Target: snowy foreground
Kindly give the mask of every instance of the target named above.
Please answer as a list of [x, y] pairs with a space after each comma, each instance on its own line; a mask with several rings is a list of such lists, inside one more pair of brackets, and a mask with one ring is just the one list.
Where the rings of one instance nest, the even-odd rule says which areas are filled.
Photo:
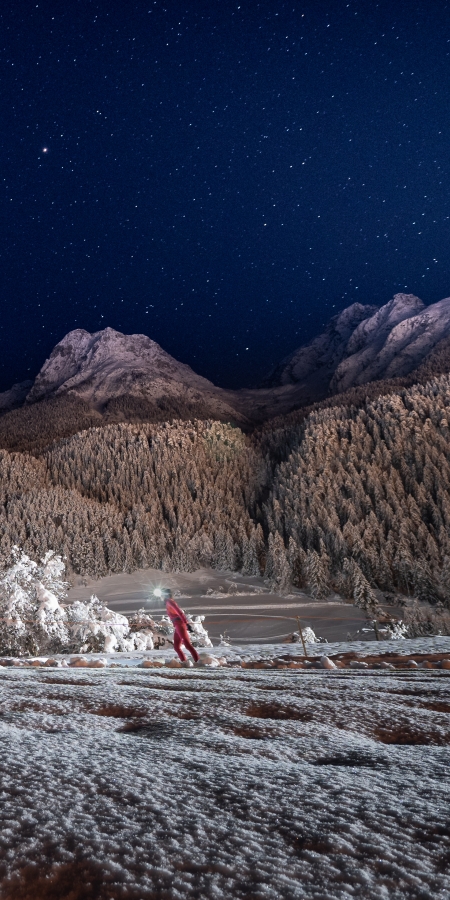
[[[154, 900], [228, 898], [292, 898], [388, 900], [448, 898], [448, 870], [450, 863], [450, 825], [448, 816], [450, 672], [442, 668], [272, 670], [210, 666], [197, 669], [141, 668], [131, 655], [125, 668], [0, 668], [1, 803], [0, 808], [0, 896], [9, 900]], [[361, 661], [366, 653], [395, 654], [450, 658], [450, 639], [325, 646], [331, 656], [357, 649]], [[261, 647], [239, 651], [244, 663], [261, 660]], [[282, 646], [274, 651], [299, 655], [299, 647]], [[316, 644], [308, 649], [318, 660], [325, 647]], [[214, 648], [212, 654], [235, 654], [234, 648]]]

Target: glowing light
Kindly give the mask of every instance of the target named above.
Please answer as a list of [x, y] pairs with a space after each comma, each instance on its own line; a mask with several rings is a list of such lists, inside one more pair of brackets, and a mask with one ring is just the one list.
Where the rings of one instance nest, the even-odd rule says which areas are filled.
[[162, 591], [160, 588], [156, 588], [153, 592], [154, 596], [161, 598], [162, 596]]

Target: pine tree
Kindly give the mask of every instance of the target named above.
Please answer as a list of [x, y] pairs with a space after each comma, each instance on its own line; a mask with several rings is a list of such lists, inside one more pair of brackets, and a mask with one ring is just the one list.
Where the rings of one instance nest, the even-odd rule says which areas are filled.
[[290, 576], [292, 584], [299, 588], [304, 587], [306, 582], [306, 564], [307, 556], [301, 547], [299, 547], [291, 535], [289, 540], [288, 551], [288, 559], [290, 571]]
[[375, 617], [379, 612], [379, 605], [376, 596], [373, 591], [358, 565], [353, 559], [346, 559], [344, 563], [344, 572], [348, 575], [351, 585], [354, 604], [365, 611], [368, 617]]
[[11, 551], [12, 563], [0, 576], [0, 652], [9, 655], [35, 654], [41, 652], [55, 652], [67, 643], [67, 632], [65, 612], [60, 602], [66, 598], [68, 585], [63, 581], [64, 565], [63, 560], [52, 551], [48, 551], [39, 564], [32, 560], [15, 545]]
[[413, 568], [414, 590], [414, 594], [421, 602], [430, 603], [436, 603], [438, 599], [437, 592], [433, 582], [433, 578], [430, 569], [425, 560], [415, 561]]
[[260, 575], [260, 567], [258, 558], [256, 529], [252, 529], [249, 539], [244, 538], [243, 542], [242, 565], [241, 570], [243, 575], [254, 576]]
[[444, 555], [443, 563], [439, 578], [439, 593], [445, 607], [450, 609], [450, 555]]
[[326, 598], [330, 591], [328, 574], [326, 569], [326, 565], [324, 561], [315, 550], [308, 550], [306, 554], [305, 567], [306, 579], [308, 587], [313, 597], [317, 600]]
[[290, 583], [290, 569], [283, 541], [280, 534], [276, 533], [275, 535], [270, 535], [268, 549], [265, 574], [266, 579], [272, 588], [282, 591], [286, 591]]
[[401, 588], [408, 594], [412, 593], [415, 580], [415, 568], [411, 554], [404, 538], [402, 537], [398, 545], [393, 562], [393, 569], [397, 576], [397, 580]]

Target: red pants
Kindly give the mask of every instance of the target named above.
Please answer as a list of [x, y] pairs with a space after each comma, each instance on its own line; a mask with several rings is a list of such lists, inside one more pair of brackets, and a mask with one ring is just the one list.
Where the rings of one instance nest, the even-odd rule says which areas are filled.
[[183, 644], [189, 652], [196, 663], [199, 658], [197, 651], [190, 642], [189, 635], [185, 624], [181, 622], [174, 625], [174, 648], [181, 661], [185, 661], [186, 658], [181, 648]]

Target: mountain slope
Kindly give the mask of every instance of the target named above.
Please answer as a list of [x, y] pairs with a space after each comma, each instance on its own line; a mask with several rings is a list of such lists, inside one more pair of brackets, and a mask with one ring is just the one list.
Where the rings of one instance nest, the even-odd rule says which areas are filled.
[[[72, 412], [74, 401], [84, 404], [95, 414], [101, 414], [104, 421], [157, 421], [164, 417], [158, 414], [161, 409], [166, 410], [166, 417], [188, 418], [197, 417], [236, 421], [243, 425], [288, 412], [316, 397], [317, 391], [305, 392], [303, 385], [293, 383], [253, 390], [225, 390], [218, 387], [169, 355], [160, 346], [145, 335], [124, 335], [110, 328], [91, 334], [81, 329], [70, 332], [56, 346], [38, 374], [25, 402], [25, 408], [37, 403], [70, 400]], [[366, 308], [356, 305], [359, 309], [342, 312], [335, 339], [338, 348], [366, 312]], [[313, 371], [315, 364], [314, 359], [309, 366]], [[340, 358], [338, 349], [335, 361]]]
[[373, 601], [372, 588], [413, 594], [421, 600], [435, 602], [440, 599], [449, 608], [450, 544], [449, 540], [450, 508], [449, 430], [450, 376], [444, 375], [423, 386], [416, 386], [368, 403], [360, 409], [337, 407], [314, 412], [289, 434], [280, 429], [279, 440], [286, 450], [282, 464], [275, 468], [269, 499], [264, 509], [266, 530], [272, 534], [272, 551], [280, 577], [287, 564], [295, 584], [310, 584], [318, 597], [332, 585], [369, 608]]
[[281, 362], [264, 384], [272, 387], [295, 383], [299, 396], [302, 391], [308, 404], [370, 382], [408, 375], [423, 363], [436, 346], [450, 335], [450, 297], [426, 307], [416, 295], [399, 293], [388, 303], [379, 308], [354, 304], [332, 319], [326, 330], [307, 345], [299, 348]]
[[[274, 587], [305, 587], [318, 599], [336, 590], [372, 613], [377, 609], [376, 591], [411, 594], [426, 602], [450, 604], [450, 436], [448, 420], [450, 401], [450, 375], [365, 403], [359, 408], [338, 406], [312, 412], [299, 424], [268, 424], [249, 438], [238, 428], [215, 422], [181, 422], [152, 425], [112, 425], [92, 429], [55, 444], [38, 458], [0, 450], [1, 565], [7, 562], [13, 544], [20, 544], [34, 559], [52, 548], [65, 554], [74, 572], [96, 576], [148, 566], [169, 571], [191, 571], [204, 564], [254, 575], [261, 571]], [[450, 629], [449, 617], [438, 626]]]
[[339, 314], [333, 317], [324, 332], [315, 338], [308, 344], [299, 348], [284, 359], [262, 383], [262, 387], [274, 387], [283, 385], [303, 383], [305, 387], [305, 393], [310, 392], [316, 397], [318, 393], [326, 392], [330, 379], [344, 356], [348, 342], [352, 335], [360, 324], [369, 318], [379, 309], [375, 306], [365, 306], [359, 303], [354, 303]]
[[198, 421], [137, 425], [120, 424], [91, 429], [59, 442], [37, 459], [25, 454], [0, 450], [0, 509], [2, 517], [0, 548], [0, 569], [7, 561], [13, 545], [18, 544], [35, 559], [53, 547], [64, 554], [74, 571], [99, 576], [112, 572], [130, 571], [148, 565], [167, 570], [191, 571], [204, 564], [233, 569], [244, 567], [248, 574], [259, 574], [259, 555], [263, 556], [263, 534], [253, 522], [257, 495], [265, 477], [265, 465], [248, 438], [238, 428], [216, 422]]
[[33, 381], [28, 380], [26, 381], [14, 384], [9, 390], [0, 393], [0, 410], [9, 410], [22, 405], [33, 384]]

